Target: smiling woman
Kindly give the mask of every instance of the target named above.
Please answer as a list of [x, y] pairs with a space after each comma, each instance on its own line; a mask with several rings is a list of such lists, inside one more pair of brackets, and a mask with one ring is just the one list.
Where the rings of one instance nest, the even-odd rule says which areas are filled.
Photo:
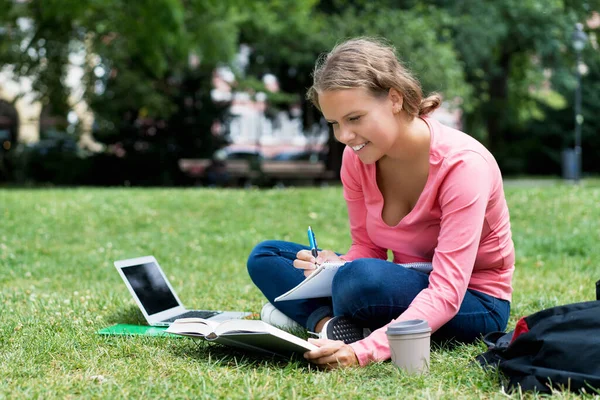
[[[388, 323], [417, 319], [426, 320], [434, 333], [433, 340], [471, 342], [487, 332], [505, 329], [509, 316], [515, 255], [508, 212], [499, 168], [492, 154], [474, 138], [427, 117], [442, 101], [436, 93], [424, 99], [419, 83], [399, 61], [393, 48], [377, 40], [361, 38], [342, 43], [318, 61], [314, 73], [314, 82], [307, 95], [333, 127], [335, 138], [345, 145], [341, 174], [352, 240], [351, 248], [341, 256], [330, 250], [320, 250], [315, 258], [306, 246], [279, 241], [267, 241], [256, 246], [248, 260], [249, 275], [270, 302], [299, 283], [318, 264], [328, 261], [344, 261], [333, 279], [332, 297], [275, 303], [282, 314], [276, 322], [294, 321], [322, 335], [315, 343], [320, 348], [304, 354], [312, 363], [334, 368], [390, 359], [390, 350], [385, 331]], [[431, 262], [433, 269], [430, 274], [402, 267], [398, 263]], [[362, 336], [364, 327], [373, 331], [367, 338]], [[387, 261], [389, 250], [393, 255], [393, 262]]]

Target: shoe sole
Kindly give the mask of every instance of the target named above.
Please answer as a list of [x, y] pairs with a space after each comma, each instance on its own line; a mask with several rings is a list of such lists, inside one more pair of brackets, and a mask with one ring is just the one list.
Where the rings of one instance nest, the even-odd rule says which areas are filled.
[[365, 335], [364, 334], [363, 328], [359, 327], [350, 319], [343, 317], [335, 317], [331, 320], [330, 320], [325, 328], [325, 338], [332, 340], [340, 340], [347, 344], [353, 343], [360, 340], [364, 339]]

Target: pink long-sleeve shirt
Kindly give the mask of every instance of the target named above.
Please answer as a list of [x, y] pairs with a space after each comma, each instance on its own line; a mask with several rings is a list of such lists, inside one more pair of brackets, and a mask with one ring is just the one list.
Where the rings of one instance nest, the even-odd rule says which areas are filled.
[[[429, 174], [425, 187], [413, 209], [395, 226], [388, 226], [381, 217], [384, 199], [377, 185], [375, 164], [364, 165], [349, 146], [344, 151], [341, 173], [345, 200], [347, 204], [352, 241], [352, 245], [343, 258], [349, 261], [360, 258], [372, 258], [387, 259], [387, 249], [392, 250], [395, 263], [430, 261], [433, 265], [428, 287], [419, 293], [404, 313], [389, 323], [414, 319], [426, 319], [434, 332], [457, 314], [467, 289], [473, 289], [501, 299], [510, 300], [512, 291], [511, 282], [514, 269], [515, 254], [511, 234], [508, 208], [505, 200], [500, 170], [491, 153], [475, 139], [462, 132], [445, 126], [430, 118], [422, 118], [430, 128]], [[390, 358], [390, 351], [386, 335], [387, 324], [362, 340], [351, 344], [361, 365]]]

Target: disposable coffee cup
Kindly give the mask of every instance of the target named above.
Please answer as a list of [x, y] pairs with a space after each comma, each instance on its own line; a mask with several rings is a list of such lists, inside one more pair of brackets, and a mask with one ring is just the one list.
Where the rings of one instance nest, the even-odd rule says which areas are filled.
[[415, 319], [390, 324], [386, 332], [391, 352], [392, 362], [400, 369], [410, 374], [425, 374], [429, 372], [430, 354], [430, 344], [431, 330], [427, 321]]

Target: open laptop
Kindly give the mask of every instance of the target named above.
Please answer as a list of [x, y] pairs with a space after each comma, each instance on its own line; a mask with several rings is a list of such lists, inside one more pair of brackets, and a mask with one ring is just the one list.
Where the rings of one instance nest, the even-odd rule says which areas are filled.
[[114, 264], [150, 326], [168, 326], [177, 319], [195, 317], [219, 321], [231, 319], [240, 319], [252, 314], [248, 312], [220, 311], [206, 310], [187, 310], [182, 304], [155, 258], [151, 256], [115, 261]]

